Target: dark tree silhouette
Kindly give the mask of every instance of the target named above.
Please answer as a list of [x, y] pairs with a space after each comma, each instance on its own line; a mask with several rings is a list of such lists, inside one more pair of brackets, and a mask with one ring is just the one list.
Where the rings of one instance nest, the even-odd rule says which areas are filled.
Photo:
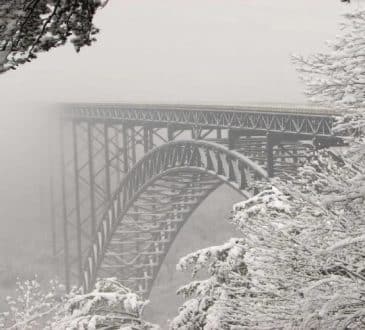
[[36, 58], [38, 53], [47, 51], [53, 48], [65, 44], [69, 39], [74, 45], [77, 52], [81, 47], [91, 44], [95, 39], [98, 30], [93, 24], [93, 20], [96, 10], [105, 5], [108, 1], [96, 0], [15, 0], [11, 1], [5, 0], [0, 0], [0, 73], [10, 69], [14, 69], [19, 65], [30, 61]]

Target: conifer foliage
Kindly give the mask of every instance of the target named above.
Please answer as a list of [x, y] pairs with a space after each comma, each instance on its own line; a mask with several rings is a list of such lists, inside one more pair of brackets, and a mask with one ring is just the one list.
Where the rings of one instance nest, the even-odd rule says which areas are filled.
[[242, 324], [242, 319], [234, 312], [238, 306], [236, 304], [244, 298], [247, 292], [247, 270], [244, 261], [245, 250], [242, 239], [237, 239], [233, 238], [228, 242], [221, 246], [212, 247], [192, 253], [181, 259], [178, 265], [177, 269], [185, 271], [191, 268], [195, 276], [200, 270], [207, 269], [210, 276], [207, 280], [194, 281], [179, 289], [178, 293], [189, 299], [181, 308], [179, 315], [175, 318], [171, 324], [171, 329], [228, 329]]
[[204, 265], [209, 269], [209, 276], [206, 280], [194, 281], [179, 290], [190, 298], [180, 309], [178, 315], [172, 322], [173, 329], [313, 329], [361, 329], [365, 327], [365, 165], [365, 159], [351, 148], [345, 152], [338, 150], [322, 151], [318, 153], [316, 160], [304, 166], [298, 176], [280, 180], [274, 180], [262, 188], [259, 194], [235, 206], [232, 221], [242, 233], [242, 238], [231, 241], [219, 247], [208, 248], [189, 255], [180, 261], [180, 268], [185, 269], [191, 265], [194, 273]]
[[[295, 56], [294, 61], [307, 87], [307, 93], [315, 102], [342, 109], [335, 130], [347, 140], [348, 147], [333, 147], [327, 150], [321, 150], [293, 176], [278, 179], [262, 184], [257, 195], [234, 206], [232, 222], [243, 234], [239, 241], [240, 250], [234, 257], [223, 259], [226, 271], [222, 279], [220, 268], [216, 267], [218, 251], [229, 251], [232, 246], [232, 242], [193, 253], [180, 261], [181, 268], [192, 266], [194, 276], [196, 268], [204, 263], [209, 270], [209, 278], [203, 281], [195, 281], [182, 288], [180, 292], [187, 293], [189, 300], [180, 308], [178, 316], [172, 322], [172, 328], [185, 330], [200, 329], [211, 330], [222, 329], [365, 329], [365, 131], [365, 10], [359, 10], [344, 16], [346, 20], [342, 33], [331, 46], [330, 52], [317, 54], [310, 57]], [[244, 272], [237, 272], [235, 266], [238, 261]]]
[[74, 45], [77, 52], [81, 47], [91, 44], [95, 39], [98, 30], [93, 24], [93, 20], [96, 10], [107, 3], [100, 0], [18, 0], [11, 1], [5, 0], [0, 0], [0, 73], [24, 63], [28, 62], [37, 57], [37, 53], [48, 51], [52, 48], [65, 44], [69, 39]]
[[98, 329], [121, 330], [156, 330], [159, 328], [142, 320], [142, 311], [147, 302], [124, 286], [115, 278], [100, 279], [96, 284], [95, 288], [92, 292], [84, 294], [77, 294], [73, 296], [66, 302], [61, 310], [57, 321], [53, 322], [50, 329], [55, 330], [74, 330], [83, 329], [94, 330]]
[[342, 33], [337, 37], [335, 41], [328, 44], [330, 52], [319, 53], [306, 57], [299, 55], [294, 55], [293, 60], [302, 80], [306, 85], [306, 93], [313, 102], [330, 106], [358, 108], [365, 107], [365, 9], [350, 12], [344, 15], [344, 21], [342, 24]]
[[36, 276], [34, 279], [22, 281], [18, 280], [16, 284], [16, 288], [14, 297], [10, 296], [6, 296], [7, 311], [0, 313], [0, 328], [5, 329], [18, 330], [45, 329], [50, 323], [57, 313], [58, 310], [65, 301], [64, 290], [64, 286], [55, 280], [51, 280], [47, 285], [41, 285]]

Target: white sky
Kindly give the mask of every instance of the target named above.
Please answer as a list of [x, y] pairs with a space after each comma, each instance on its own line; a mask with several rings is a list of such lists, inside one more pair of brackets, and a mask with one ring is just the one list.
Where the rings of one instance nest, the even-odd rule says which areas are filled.
[[337, 0], [147, 0], [110, 0], [109, 5], [97, 15], [97, 24], [102, 30], [95, 45], [76, 54], [70, 45], [41, 56], [38, 60], [0, 76], [0, 106], [13, 101], [53, 102], [58, 101], [109, 101], [207, 103], [279, 102], [303, 102], [302, 87], [290, 62], [290, 53], [310, 53], [324, 48], [324, 40], [333, 39], [338, 30], [339, 15], [347, 6]]

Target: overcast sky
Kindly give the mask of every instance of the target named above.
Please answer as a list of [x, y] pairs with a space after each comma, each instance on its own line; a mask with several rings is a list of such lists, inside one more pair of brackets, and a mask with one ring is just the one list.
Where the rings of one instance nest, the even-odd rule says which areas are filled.
[[[110, 0], [108, 6], [97, 14], [97, 24], [101, 29], [98, 42], [76, 54], [70, 45], [42, 55], [35, 61], [0, 76], [0, 173], [5, 173], [0, 190], [0, 212], [11, 213], [19, 198], [19, 191], [29, 194], [33, 194], [27, 185], [33, 186], [43, 172], [44, 161], [38, 154], [43, 147], [39, 141], [47, 142], [43, 136], [46, 124], [30, 110], [37, 108], [31, 102], [44, 102], [49, 103], [63, 101], [138, 102], [219, 103], [237, 104], [247, 102], [303, 102], [302, 87], [290, 62], [290, 53], [310, 53], [324, 48], [324, 40], [333, 39], [337, 32], [340, 14], [347, 6], [336, 0]], [[21, 102], [21, 105], [11, 106], [13, 102]]]
[[290, 63], [290, 53], [308, 53], [323, 49], [324, 41], [333, 38], [338, 30], [339, 15], [347, 7], [338, 0], [143, 0], [110, 0], [109, 5], [97, 15], [96, 23], [102, 29], [97, 43], [77, 54], [68, 46], [43, 54], [39, 59], [16, 70], [0, 76], [0, 105], [13, 101], [110, 101], [204, 103], [283, 102], [303, 102], [302, 88]]

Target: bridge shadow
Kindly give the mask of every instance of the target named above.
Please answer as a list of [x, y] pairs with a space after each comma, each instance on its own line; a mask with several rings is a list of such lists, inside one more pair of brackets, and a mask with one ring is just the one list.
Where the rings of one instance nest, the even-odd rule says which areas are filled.
[[[191, 280], [191, 274], [176, 271], [176, 265], [181, 257], [196, 250], [214, 245], [218, 245], [223, 243], [231, 237], [237, 237], [241, 234], [229, 223], [228, 219], [233, 203], [241, 201], [244, 197], [227, 185], [223, 185], [208, 197], [195, 211], [181, 230], [170, 249], [164, 261], [155, 281], [149, 297], [150, 303], [145, 310], [145, 318], [150, 321], [161, 325], [162, 329], [168, 329], [168, 321], [177, 315], [178, 307], [182, 305], [184, 301], [181, 297], [176, 295], [177, 289]], [[202, 273], [200, 276], [204, 278], [206, 274]]]

